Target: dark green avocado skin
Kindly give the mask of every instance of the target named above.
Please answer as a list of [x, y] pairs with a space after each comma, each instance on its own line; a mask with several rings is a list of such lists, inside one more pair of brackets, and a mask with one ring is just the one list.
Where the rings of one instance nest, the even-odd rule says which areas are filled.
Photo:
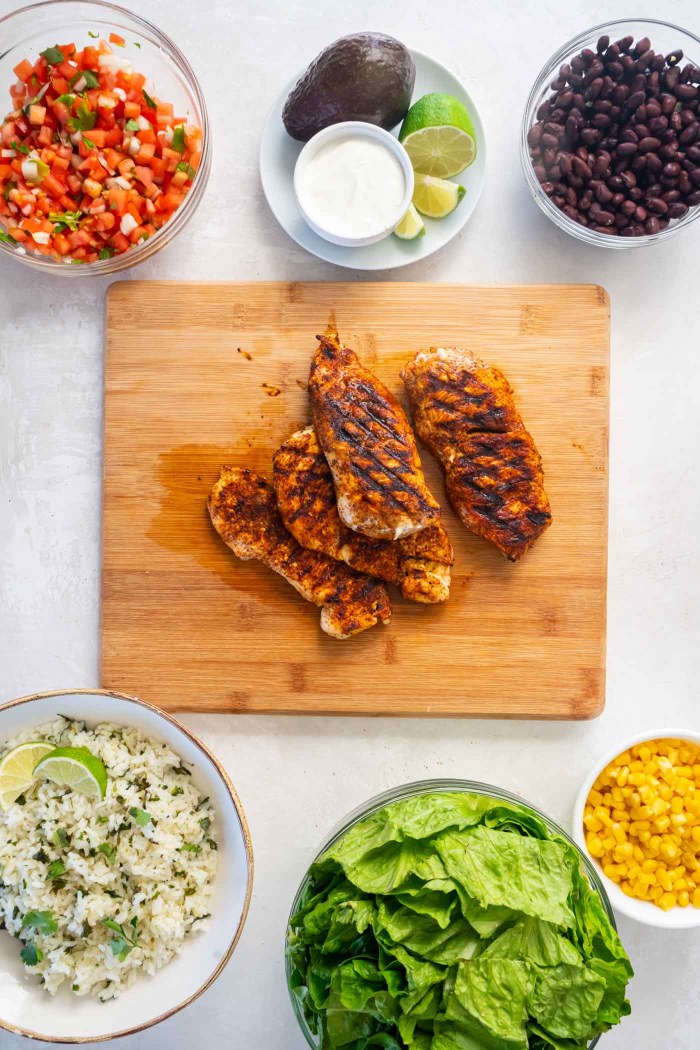
[[415, 65], [409, 50], [395, 38], [376, 33], [359, 33], [340, 38], [326, 48], [315, 58], [289, 95], [283, 111], [283, 122], [288, 133], [297, 140], [307, 141], [321, 130], [333, 124], [350, 120], [369, 122], [389, 130], [402, 120], [410, 106], [415, 79]]

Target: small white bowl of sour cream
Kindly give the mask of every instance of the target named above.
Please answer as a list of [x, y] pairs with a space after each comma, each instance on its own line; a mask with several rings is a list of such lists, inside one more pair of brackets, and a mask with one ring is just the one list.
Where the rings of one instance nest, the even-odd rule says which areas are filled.
[[368, 245], [382, 240], [390, 234], [408, 209], [414, 191], [414, 173], [407, 152], [395, 137], [380, 127], [365, 122], [349, 121], [332, 125], [316, 134], [301, 150], [294, 171], [294, 189], [300, 210], [306, 222], [319, 236], [332, 243], [348, 247]]

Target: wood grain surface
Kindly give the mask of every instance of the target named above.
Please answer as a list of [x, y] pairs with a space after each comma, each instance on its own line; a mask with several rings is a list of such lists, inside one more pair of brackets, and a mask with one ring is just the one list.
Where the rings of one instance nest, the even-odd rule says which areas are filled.
[[[402, 283], [226, 284], [126, 282], [111, 286], [107, 301], [101, 685], [141, 696], [169, 710], [584, 719], [598, 715], [604, 703], [606, 586], [609, 301], [602, 287], [565, 285], [497, 287]], [[423, 456], [428, 482], [441, 500], [455, 552], [451, 599], [441, 606], [414, 606], [395, 595], [393, 620], [346, 641], [333, 640], [320, 632], [319, 610], [303, 601], [286, 582], [258, 563], [238, 561], [211, 528], [204, 502], [222, 464], [245, 465], [270, 475], [271, 453], [291, 432], [309, 422], [306, 382], [317, 335], [334, 316], [342, 338], [405, 401], [398, 372], [418, 348], [436, 345], [468, 347], [507, 373], [525, 422], [542, 453], [554, 523], [519, 565], [510, 564], [489, 544], [465, 531], [446, 503], [441, 472], [426, 451]]]

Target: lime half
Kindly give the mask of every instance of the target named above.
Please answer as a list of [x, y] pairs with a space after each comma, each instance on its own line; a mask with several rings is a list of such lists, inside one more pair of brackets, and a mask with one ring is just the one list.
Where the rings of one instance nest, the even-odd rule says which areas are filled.
[[54, 749], [39, 761], [35, 769], [36, 773], [44, 776], [56, 784], [67, 787], [88, 797], [98, 799], [104, 798], [107, 784], [107, 774], [103, 762], [85, 747], [62, 747]]
[[399, 138], [408, 153], [416, 173], [443, 178], [448, 178], [461, 172], [473, 162], [477, 154], [476, 137], [471, 119], [464, 105], [452, 96], [439, 93], [433, 93], [423, 97], [411, 107], [402, 126]]
[[416, 174], [415, 179], [415, 185], [413, 197], [413, 204], [420, 213], [428, 217], [436, 219], [442, 218], [450, 214], [457, 206], [466, 193], [465, 188], [459, 184], [446, 180], [430, 176]]
[[34, 769], [39, 761], [54, 750], [53, 744], [37, 741], [30, 741], [18, 745], [7, 752], [0, 762], [0, 808], [5, 810], [25, 791], [35, 782]]
[[405, 215], [394, 229], [394, 233], [401, 239], [408, 240], [412, 240], [420, 237], [425, 234], [425, 225], [415, 206], [411, 203]]

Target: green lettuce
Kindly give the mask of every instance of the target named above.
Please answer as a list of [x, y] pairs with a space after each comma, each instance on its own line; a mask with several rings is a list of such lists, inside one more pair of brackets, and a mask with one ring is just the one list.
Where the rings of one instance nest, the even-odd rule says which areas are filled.
[[618, 1023], [631, 1010], [624, 994], [633, 970], [613, 925], [582, 870], [578, 853], [568, 841], [551, 833], [541, 819], [525, 807], [467, 793], [435, 793], [393, 803], [359, 823], [338, 839], [312, 868], [300, 907], [290, 921], [287, 944], [290, 965], [290, 985], [322, 1050], [583, 1050], [592, 1038]]

